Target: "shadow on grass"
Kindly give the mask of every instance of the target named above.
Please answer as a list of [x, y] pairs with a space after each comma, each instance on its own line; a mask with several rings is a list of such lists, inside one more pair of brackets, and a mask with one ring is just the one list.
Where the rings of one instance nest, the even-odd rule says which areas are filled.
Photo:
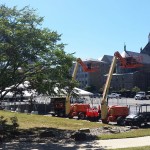
[[65, 150], [63, 149], [70, 150], [76, 150], [80, 149], [93, 150], [105, 150], [107, 147], [96, 146], [96, 142], [95, 144], [93, 143], [89, 143], [91, 142], [87, 143], [87, 142], [83, 145], [79, 143], [72, 144], [68, 144], [64, 145], [66, 144], [52, 143], [35, 143], [25, 142], [21, 142], [17, 143], [14, 142], [10, 143], [2, 144], [2, 146], [0, 146], [3, 150], [29, 150], [33, 149], [38, 150]]
[[15, 136], [14, 137], [16, 138], [8, 138], [0, 144], [0, 149], [7, 150], [13, 149], [14, 150], [29, 150], [33, 149], [42, 150], [47, 150], [56, 149], [61, 150], [65, 149], [69, 150], [86, 149], [104, 150], [106, 148], [104, 147], [97, 146], [95, 139], [97, 139], [97, 137], [95, 136], [88, 136], [87, 135], [86, 140], [80, 141], [75, 141], [72, 135], [75, 131], [58, 129], [54, 128], [33, 128], [31, 129], [26, 130], [24, 129], [19, 129]]

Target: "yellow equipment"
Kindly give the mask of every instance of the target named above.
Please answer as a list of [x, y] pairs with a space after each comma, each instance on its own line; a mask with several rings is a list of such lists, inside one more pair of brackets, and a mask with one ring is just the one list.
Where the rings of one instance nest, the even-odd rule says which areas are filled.
[[[84, 62], [79, 58], [77, 58], [76, 62], [72, 76], [72, 81], [75, 80], [78, 69], [79, 63], [81, 65], [84, 72], [94, 72], [98, 69], [96, 67], [92, 67], [92, 64], [90, 63], [86, 64], [88, 65], [84, 64]], [[70, 95], [71, 94], [67, 95], [66, 100], [66, 108], [65, 106], [66, 110], [65, 108], [66, 116], [69, 114], [71, 106], [70, 101]]]
[[123, 68], [132, 68], [141, 67], [142, 65], [137, 59], [132, 56], [131, 56], [124, 58], [122, 57], [118, 51], [114, 53], [114, 55], [110, 68], [107, 78], [103, 93], [103, 95], [101, 103], [101, 119], [103, 123], [108, 123], [108, 111], [107, 98], [107, 94], [108, 94], [111, 81], [114, 70], [116, 65], [117, 59], [120, 61], [120, 67]]

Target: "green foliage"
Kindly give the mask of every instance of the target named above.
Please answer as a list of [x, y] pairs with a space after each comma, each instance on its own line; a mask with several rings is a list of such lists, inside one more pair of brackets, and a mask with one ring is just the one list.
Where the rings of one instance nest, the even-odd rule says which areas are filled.
[[4, 134], [6, 129], [4, 128], [6, 128], [6, 124], [8, 120], [5, 118], [3, 117], [5, 116], [0, 116], [0, 135], [3, 135]]
[[85, 90], [91, 92], [92, 91], [92, 87], [91, 86], [87, 86], [86, 85]]
[[13, 117], [10, 118], [10, 119], [12, 123], [12, 127], [14, 133], [15, 132], [19, 126], [17, 117], [15, 116]]
[[135, 92], [136, 93], [140, 91], [140, 88], [139, 88], [135, 86], [135, 87], [132, 88], [132, 92]]
[[85, 90], [91, 92], [95, 92], [96, 91], [96, 87], [93, 85], [89, 85], [91, 86], [87, 86], [86, 85]]
[[147, 91], [150, 91], [150, 87], [148, 87]]
[[[59, 89], [63, 88], [70, 83], [71, 77], [69, 74], [69, 70], [72, 65], [72, 61], [74, 60], [73, 54], [67, 54], [64, 50], [65, 44], [61, 43], [61, 35], [56, 32], [57, 31], [52, 31], [46, 28], [41, 27], [43, 21], [43, 17], [36, 16], [36, 11], [33, 9], [31, 9], [27, 6], [19, 10], [18, 11], [17, 7], [9, 8], [4, 5], [0, 5], [0, 21], [1, 25], [0, 36], [0, 93], [2, 97], [10, 90], [4, 90], [8, 87], [14, 85], [13, 90], [11, 87], [11, 91], [15, 91], [20, 83], [22, 83], [27, 80], [30, 81], [30, 89], [36, 89], [39, 93], [50, 94], [55, 94], [54, 88], [57, 86]], [[2, 94], [2, 92], [4, 91], [6, 92]]]
[[126, 92], [128, 90], [124, 88], [123, 88], [119, 91], [122, 92]]
[[4, 126], [6, 123], [7, 121], [8, 120], [3, 117], [5, 116], [0, 116], [0, 126]]
[[4, 140], [6, 138], [11, 138], [9, 137], [15, 136], [18, 130], [19, 124], [18, 125], [18, 120], [16, 116], [10, 117], [10, 119], [11, 123], [8, 123], [8, 119], [3, 116], [0, 116], [0, 140]]

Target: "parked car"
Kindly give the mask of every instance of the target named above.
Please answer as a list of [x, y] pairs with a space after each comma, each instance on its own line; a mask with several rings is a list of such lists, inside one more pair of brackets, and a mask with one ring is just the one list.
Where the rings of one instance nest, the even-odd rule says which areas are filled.
[[150, 92], [149, 91], [147, 92], [142, 91], [138, 92], [135, 96], [135, 100], [141, 100], [146, 99], [150, 99]]
[[112, 92], [109, 96], [108, 94], [108, 98], [121, 98], [121, 94], [113, 93]]
[[150, 123], [150, 104], [141, 104], [139, 105], [134, 106], [136, 107], [135, 111], [136, 109], [136, 113], [132, 114], [134, 113], [129, 114], [126, 118], [125, 117], [124, 124], [128, 126], [128, 125], [131, 126], [137, 126], [142, 127], [140, 126], [144, 124], [145, 125], [148, 123]]

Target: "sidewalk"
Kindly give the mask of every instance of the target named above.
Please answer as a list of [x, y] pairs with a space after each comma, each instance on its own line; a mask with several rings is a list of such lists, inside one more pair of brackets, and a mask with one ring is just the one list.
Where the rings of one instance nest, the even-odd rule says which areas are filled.
[[[93, 148], [98, 149], [98, 148], [105, 149], [113, 149], [120, 148], [135, 147], [146, 146], [150, 146], [150, 136], [146, 136], [144, 137], [132, 138], [118, 139], [102, 140], [96, 140], [95, 143], [91, 143], [93, 146]], [[83, 147], [86, 145], [82, 144], [81, 147], [83, 146]], [[95, 148], [94, 146], [95, 144]]]
[[85, 142], [79, 143], [80, 142], [74, 143], [67, 143], [63, 144], [59, 143], [46, 143], [46, 140], [45, 143], [39, 143], [21, 142], [11, 142], [0, 144], [0, 150], [37, 150], [74, 150], [104, 150], [108, 149], [109, 150], [119, 148], [135, 147], [146, 146], [150, 146], [150, 136], [148, 136], [144, 137], [133, 138], [119, 139], [101, 140], [97, 140], [89, 142]]

